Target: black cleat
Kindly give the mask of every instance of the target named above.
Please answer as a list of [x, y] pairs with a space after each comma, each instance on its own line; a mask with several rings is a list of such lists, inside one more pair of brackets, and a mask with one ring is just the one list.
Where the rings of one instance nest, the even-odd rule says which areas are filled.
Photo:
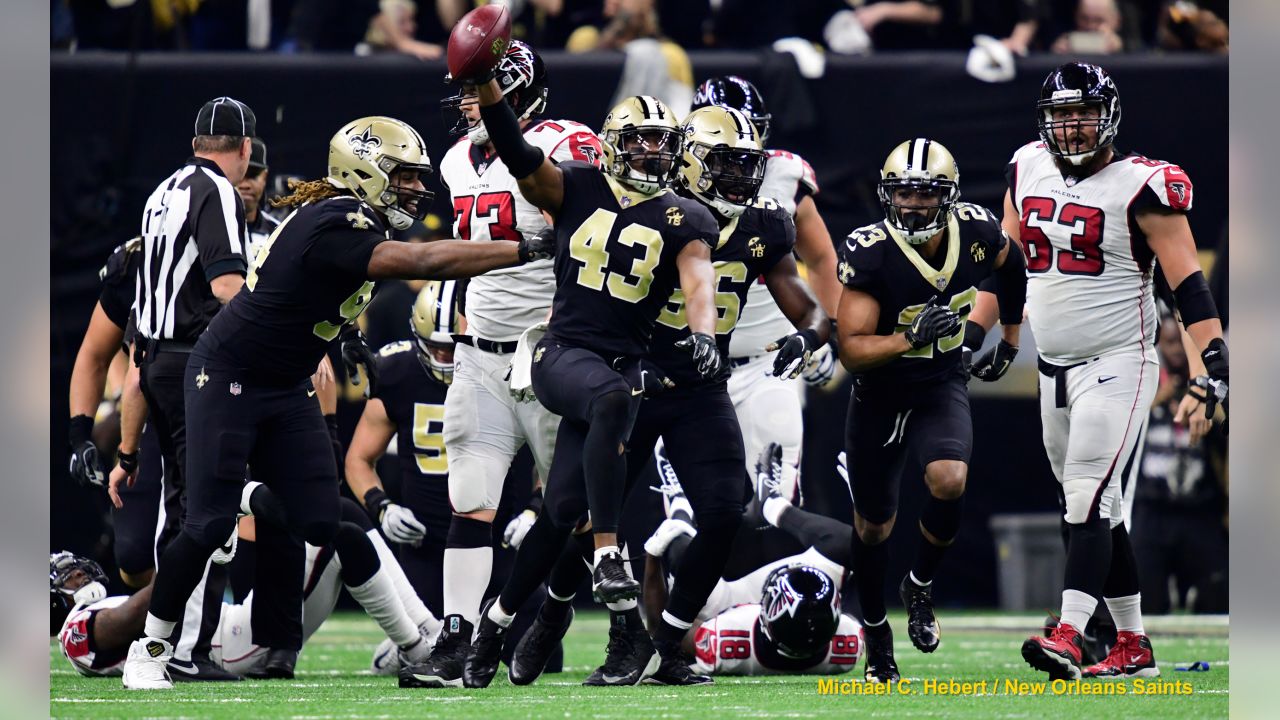
[[265, 662], [248, 672], [246, 676], [255, 679], [295, 679], [295, 668], [299, 651], [283, 649], [271, 649], [266, 656]]
[[488, 616], [489, 609], [498, 601], [496, 597], [482, 604], [475, 639], [463, 663], [463, 685], [468, 688], [483, 688], [488, 686], [496, 674], [500, 663], [502, 648], [508, 629], [491, 620]]
[[659, 654], [660, 661], [656, 673], [642, 681], [646, 684], [681, 686], [705, 685], [714, 683], [713, 677], [696, 674], [690, 669], [690, 660], [675, 646], [662, 648]]
[[923, 587], [915, 583], [909, 574], [903, 578], [899, 588], [899, 593], [908, 613], [908, 634], [914, 646], [923, 653], [932, 653], [938, 648], [940, 641], [940, 628], [936, 619], [930, 587]]
[[879, 683], [898, 682], [901, 677], [893, 656], [893, 640], [892, 631], [887, 621], [878, 626], [864, 626], [864, 637], [866, 652], [866, 661], [864, 675], [866, 681]]
[[563, 623], [559, 625], [553, 625], [544, 621], [540, 613], [514, 649], [509, 670], [509, 679], [513, 685], [527, 685], [533, 683], [543, 673], [550, 658], [568, 630], [574, 619], [574, 610], [570, 607]]
[[636, 685], [656, 672], [662, 660], [657, 654], [652, 641], [642, 623], [634, 623], [630, 626], [619, 622], [619, 618], [615, 616], [611, 625], [605, 663], [594, 671], [582, 684], [589, 686], [615, 686]]
[[428, 688], [461, 687], [463, 683], [462, 672], [464, 659], [470, 650], [473, 625], [457, 614], [444, 617], [444, 628], [437, 639], [430, 658], [424, 662], [404, 667], [399, 671], [399, 688]]
[[594, 599], [601, 603], [609, 603], [638, 597], [640, 590], [640, 584], [627, 574], [620, 554], [613, 552], [605, 555], [598, 561], [592, 577], [592, 590]]
[[229, 682], [242, 681], [242, 677], [226, 670], [217, 664], [206, 658], [194, 659], [186, 662], [170, 659], [167, 665], [171, 679], [176, 682]]

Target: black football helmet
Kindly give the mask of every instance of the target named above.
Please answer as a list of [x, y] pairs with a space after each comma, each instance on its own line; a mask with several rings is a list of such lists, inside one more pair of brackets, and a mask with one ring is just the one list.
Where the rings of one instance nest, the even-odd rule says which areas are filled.
[[56, 635], [60, 630], [67, 616], [75, 606], [92, 604], [106, 597], [107, 577], [102, 569], [95, 561], [65, 551], [50, 554], [50, 608], [51, 636]]
[[831, 577], [811, 565], [792, 565], [775, 569], [765, 580], [761, 603], [760, 623], [765, 636], [775, 644], [782, 655], [793, 658], [810, 658], [831, 642], [839, 621], [839, 593]]
[[696, 90], [692, 105], [693, 110], [712, 105], [726, 106], [738, 110], [751, 120], [760, 136], [761, 145], [766, 147], [771, 127], [771, 116], [768, 112], [763, 97], [753, 84], [738, 76], [730, 75], [706, 79]]
[[[1099, 66], [1080, 62], [1070, 62], [1055, 68], [1044, 81], [1037, 106], [1037, 122], [1040, 136], [1050, 153], [1074, 165], [1086, 164], [1100, 150], [1113, 144], [1117, 134], [1121, 116], [1121, 107], [1117, 87], [1108, 72]], [[1077, 142], [1071, 146], [1058, 142], [1055, 131], [1065, 134], [1065, 130], [1096, 122], [1097, 140], [1093, 147], [1084, 148]], [[1095, 121], [1082, 119], [1054, 120], [1053, 109], [1073, 105], [1095, 105], [1099, 111], [1099, 118]]]
[[[542, 59], [530, 46], [518, 40], [512, 40], [496, 70], [496, 79], [505, 97], [519, 120], [526, 120], [539, 114], [545, 109], [548, 94], [546, 69]], [[477, 102], [473, 87], [463, 85], [459, 94], [447, 98], [441, 102], [446, 127], [450, 127], [451, 138], [467, 134], [475, 145], [485, 145], [488, 141], [488, 134], [481, 121], [477, 120], [473, 124], [461, 110], [463, 103]], [[452, 82], [452, 75], [446, 75], [446, 82]]]

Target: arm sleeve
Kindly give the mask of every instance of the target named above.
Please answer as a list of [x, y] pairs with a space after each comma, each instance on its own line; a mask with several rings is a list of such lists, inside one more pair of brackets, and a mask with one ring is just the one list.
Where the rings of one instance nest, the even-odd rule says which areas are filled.
[[190, 218], [192, 233], [197, 245], [201, 265], [204, 270], [206, 282], [229, 272], [246, 275], [246, 262], [243, 251], [246, 246], [246, 229], [242, 201], [230, 183], [212, 182], [199, 199]]
[[1004, 262], [994, 273], [997, 280], [996, 292], [999, 310], [999, 318], [1002, 325], [1018, 325], [1022, 322], [1027, 290], [1026, 263], [1020, 245], [1006, 241], [1010, 247]]

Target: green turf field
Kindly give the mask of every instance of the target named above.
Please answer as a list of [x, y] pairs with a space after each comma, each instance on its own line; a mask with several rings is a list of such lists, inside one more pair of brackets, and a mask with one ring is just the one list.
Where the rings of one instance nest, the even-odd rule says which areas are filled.
[[[630, 688], [584, 688], [579, 683], [602, 658], [608, 618], [602, 614], [580, 614], [566, 641], [566, 673], [544, 676], [534, 687], [511, 687], [503, 671], [487, 690], [400, 690], [394, 678], [372, 676], [368, 671], [372, 650], [381, 637], [374, 623], [360, 614], [338, 614], [327, 622], [302, 653], [296, 681], [249, 681], [228, 685], [181, 684], [169, 692], [131, 692], [123, 690], [119, 678], [89, 679], [77, 676], [55, 646], [51, 646], [51, 715], [66, 718], [450, 718], [611, 718], [645, 720], [672, 718], [830, 717], [1047, 718], [1070, 712], [1086, 717], [1159, 718], [1226, 718], [1229, 698], [1228, 626], [1224, 618], [1167, 617], [1147, 619], [1164, 680], [1188, 682], [1192, 694], [1134, 695], [1135, 682], [1126, 683], [1127, 696], [1059, 695], [1010, 694], [1006, 680], [1040, 682], [1045, 677], [1026, 666], [1018, 653], [1021, 639], [1043, 616], [950, 612], [939, 613], [944, 631], [943, 645], [934, 655], [919, 655], [906, 640], [902, 616], [895, 616], [897, 658], [911, 693], [880, 697], [818, 694], [818, 677], [717, 678], [714, 685], [691, 688], [646, 686]], [[959, 696], [925, 695], [926, 680], [987, 682], [987, 692]], [[1201, 660], [1210, 662], [1210, 672], [1179, 672], [1174, 667]], [[859, 670], [836, 679], [860, 679]], [[1104, 681], [1088, 681], [1091, 690]]]

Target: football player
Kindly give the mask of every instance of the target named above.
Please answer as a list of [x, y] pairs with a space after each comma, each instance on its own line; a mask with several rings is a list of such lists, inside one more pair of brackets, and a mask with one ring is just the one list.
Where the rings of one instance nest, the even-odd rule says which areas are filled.
[[[465, 334], [458, 329], [458, 371], [445, 399], [443, 433], [449, 459], [448, 500], [453, 512], [444, 551], [444, 612], [448, 629], [432, 658], [433, 667], [418, 674], [439, 677], [439, 682], [423, 681], [427, 686], [456, 684], [493, 566], [492, 524], [510, 465], [522, 446], [528, 444], [540, 478], [548, 474], [560, 419], [537, 401], [516, 402], [505, 379], [520, 335], [528, 328], [547, 319], [557, 285], [552, 262], [544, 261], [485, 274], [468, 281], [465, 293]], [[497, 155], [480, 112], [476, 85], [463, 84], [460, 94], [444, 101], [445, 108], [459, 111], [454, 133], [464, 135], [449, 149], [441, 163], [441, 178], [452, 194], [455, 236], [461, 239], [484, 243], [514, 241], [550, 229], [541, 210], [524, 197], [506, 163]], [[517, 120], [523, 139], [554, 162], [577, 161], [598, 164], [601, 146], [593, 131], [581, 124], [563, 120], [538, 120], [547, 104], [547, 74], [541, 58], [526, 44], [514, 40], [499, 63], [494, 80]]]
[[845, 287], [838, 316], [841, 360], [855, 378], [846, 429], [846, 447], [854, 507], [853, 567], [864, 617], [868, 681], [891, 682], [899, 680], [883, 595], [888, 554], [885, 542], [895, 524], [899, 481], [910, 450], [922, 467], [929, 492], [919, 522], [921, 536], [914, 564], [898, 588], [908, 612], [908, 634], [918, 650], [928, 653], [938, 648], [940, 634], [931, 596], [933, 579], [947, 547], [957, 539], [972, 441], [972, 425], [961, 353], [965, 320], [977, 298], [979, 283], [995, 273], [1003, 338], [995, 364], [1006, 366], [1016, 352], [1026, 292], [1023, 256], [1018, 246], [1009, 244], [994, 212], [960, 201], [958, 170], [952, 154], [938, 142], [917, 137], [894, 148], [882, 167], [878, 193], [885, 220], [853, 231], [840, 248], [840, 278]]
[[[705, 382], [678, 346], [688, 335], [682, 290], [676, 290], [659, 316], [648, 358], [624, 368], [638, 389], [648, 383], [653, 396], [642, 403], [631, 437], [627, 461], [628, 487], [646, 466], [659, 438], [674, 469], [686, 478], [703, 527], [677, 577], [668, 605], [650, 640], [633, 599], [611, 602], [612, 628], [606, 661], [585, 684], [634, 684], [652, 675], [653, 681], [665, 684], [700, 684], [710, 679], [690, 673], [679, 652], [681, 642], [724, 568], [742, 513], [744, 459], [737, 420], [723, 375]], [[685, 146], [679, 191], [711, 209], [721, 229], [713, 254], [718, 319], [715, 331], [721, 353], [727, 348], [749, 287], [761, 276], [794, 325], [792, 334], [774, 340], [779, 349], [770, 373], [793, 377], [801, 372], [812, 348], [824, 345], [830, 322], [799, 276], [790, 253], [795, 237], [790, 217], [771, 200], [756, 200], [766, 159], [753, 124], [739, 111], [712, 105], [693, 112], [683, 123]], [[498, 630], [513, 620], [509, 612], [532, 587], [517, 591], [520, 580], [514, 576], [477, 630], [476, 652], [468, 660], [468, 669], [485, 685], [497, 669]], [[674, 384], [664, 391], [663, 382]]]
[[[747, 461], [752, 463], [768, 442], [781, 442], [786, 460], [783, 496], [798, 497], [797, 479], [802, 443], [804, 386], [772, 374], [772, 356], [768, 348], [773, 341], [791, 332], [791, 323], [777, 305], [762, 277], [749, 290], [728, 352], [732, 373], [728, 388], [741, 425]], [[828, 230], [813, 200], [819, 189], [813, 169], [801, 156], [785, 150], [766, 149], [768, 160], [759, 196], [772, 199], [794, 218], [796, 254], [805, 265], [808, 282], [828, 316], [834, 319], [840, 296], [835, 248]], [[695, 109], [711, 105], [731, 107], [746, 115], [758, 130], [762, 144], [767, 148], [772, 122], [763, 97], [751, 82], [733, 75], [707, 79], [697, 88], [692, 105]], [[813, 354], [802, 375], [807, 384], [823, 387], [834, 375], [837, 357], [831, 345], [809, 348]]]
[[[442, 608], [444, 543], [450, 527], [448, 480], [450, 468], [442, 428], [445, 411], [445, 395], [455, 375], [455, 336], [459, 330], [459, 316], [456, 306], [456, 280], [428, 282], [418, 294], [411, 312], [412, 341], [397, 341], [382, 347], [378, 354], [379, 387], [366, 403], [346, 453], [346, 482], [390, 541], [398, 544], [401, 566], [429, 607]], [[391, 501], [377, 476], [376, 465], [394, 436], [396, 441], [403, 505]]]
[[280, 223], [279, 219], [265, 208], [265, 200], [264, 195], [268, 180], [267, 149], [264, 140], [254, 137], [251, 142], [251, 154], [244, 178], [235, 187], [244, 205], [248, 244], [247, 255], [251, 260], [256, 253], [267, 241], [270, 235]]
[[[187, 512], [183, 530], [160, 557], [144, 637], [131, 645], [125, 671], [144, 685], [162, 684], [164, 667], [173, 650], [167, 641], [181, 615], [182, 602], [198, 582], [207, 558], [232, 534], [245, 467], [252, 459], [254, 478], [272, 488], [287, 511], [292, 533], [315, 546], [327, 545], [337, 530], [339, 514], [337, 471], [330, 440], [319, 406], [309, 395], [309, 378], [332, 342], [365, 310], [379, 279], [465, 277], [550, 256], [554, 248], [537, 236], [509, 244], [448, 241], [409, 243], [388, 240], [390, 228], [405, 229], [426, 211], [432, 197], [422, 184], [431, 167], [422, 138], [411, 126], [390, 117], [364, 117], [346, 124], [330, 139], [326, 178], [295, 184], [284, 204], [298, 206], [256, 256], [243, 287], [203, 333], [191, 355], [184, 383], [188, 423], [203, 430], [187, 449]], [[266, 663], [291, 670], [297, 648], [276, 648]], [[303, 562], [277, 558], [301, 587]]]
[[[1017, 149], [1009, 165], [1003, 227], [1026, 248], [1030, 317], [1039, 355], [1041, 415], [1046, 452], [1062, 490], [1069, 541], [1060, 621], [1050, 637], [1031, 637], [1021, 646], [1025, 661], [1054, 678], [1159, 676], [1150, 641], [1143, 628], [1136, 562], [1123, 518], [1122, 477], [1133, 466], [1157, 385], [1158, 361], [1154, 340], [1158, 321], [1153, 290], [1157, 262], [1170, 291], [1168, 298], [1200, 354], [1207, 373], [1200, 389], [1208, 398], [1207, 416], [1228, 397], [1229, 361], [1218, 313], [1201, 269], [1186, 214], [1193, 205], [1193, 185], [1178, 165], [1118, 151], [1114, 145], [1122, 115], [1117, 85], [1102, 67], [1074, 61], [1057, 67], [1045, 79], [1037, 105], [1039, 140]], [[1081, 634], [1101, 598], [1105, 600], [1118, 631], [1116, 644], [1104, 660], [1081, 670]]]
[[[344, 500], [343, 520], [332, 544], [324, 547], [306, 546], [304, 605], [302, 609], [304, 643], [332, 613], [343, 585], [388, 635], [388, 641], [402, 660], [424, 659], [430, 651], [429, 630], [440, 626], [411, 589], [378, 531], [350, 500]], [[51, 634], [56, 635], [64, 655], [80, 675], [92, 677], [123, 675], [130, 688], [162, 689], [168, 686], [167, 675], [153, 678], [132, 675], [124, 662], [131, 643], [142, 634], [153, 591], [150, 585], [131, 596], [107, 596], [101, 569], [91, 561], [62, 551], [50, 557]], [[251, 592], [242, 604], [224, 603], [213, 641], [212, 660], [230, 673], [251, 674], [268, 659], [268, 649], [253, 644], [250, 620], [254, 598]], [[266, 500], [256, 483], [248, 483], [243, 492], [244, 509], [259, 508]], [[241, 519], [241, 537], [252, 542], [256, 518]]]

